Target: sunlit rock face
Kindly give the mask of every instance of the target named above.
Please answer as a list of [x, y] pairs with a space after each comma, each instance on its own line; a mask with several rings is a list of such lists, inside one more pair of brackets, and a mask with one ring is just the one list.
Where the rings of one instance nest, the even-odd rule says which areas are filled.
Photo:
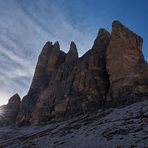
[[21, 101], [20, 103], [20, 98], [18, 94], [16, 94], [10, 98], [7, 105], [1, 106], [0, 109], [0, 126], [3, 126], [15, 124], [17, 115], [18, 115], [20, 105]]
[[78, 56], [77, 48], [74, 42], [71, 42], [69, 51], [67, 54], [60, 50], [59, 44], [57, 41], [54, 45], [48, 41], [42, 51], [39, 57], [34, 76], [29, 92], [23, 99], [21, 105], [20, 111], [17, 120], [17, 124], [21, 125], [28, 124], [36, 124], [53, 120], [63, 120], [71, 118], [78, 115], [83, 114], [94, 111], [104, 104], [109, 85], [109, 81], [105, 66], [105, 55], [106, 49], [109, 43], [110, 35], [105, 29], [101, 29], [98, 34], [93, 46], [89, 51], [80, 58]]
[[133, 101], [135, 99], [141, 99], [144, 97], [148, 97], [148, 65], [144, 59], [144, 57], [142, 51], [142, 47], [143, 39], [139, 36], [124, 26], [118, 21], [114, 21], [112, 25], [112, 31], [109, 45], [107, 49], [106, 57], [106, 61], [107, 65], [106, 64], [107, 69], [110, 79], [110, 91], [112, 94], [115, 101], [116, 102], [120, 102], [120, 103]]

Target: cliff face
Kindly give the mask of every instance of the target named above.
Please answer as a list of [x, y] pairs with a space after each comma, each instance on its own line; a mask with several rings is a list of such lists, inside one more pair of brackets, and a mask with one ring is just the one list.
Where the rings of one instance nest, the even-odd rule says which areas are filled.
[[148, 65], [144, 59], [144, 57], [142, 51], [142, 47], [143, 39], [139, 36], [134, 33], [124, 26], [118, 21], [114, 21], [112, 25], [112, 31], [109, 45], [107, 49], [106, 56], [107, 65], [106, 65], [108, 73], [110, 77], [110, 92], [112, 93], [114, 100], [111, 100], [117, 103], [123, 104], [123, 102], [127, 102], [128, 103], [134, 100], [140, 99], [148, 97]]
[[83, 57], [79, 58], [78, 57], [77, 49], [75, 43], [71, 41], [70, 50], [66, 55], [63, 51], [61, 51], [57, 41], [54, 45], [48, 42], [44, 47], [39, 57], [34, 76], [29, 92], [23, 99], [21, 105], [20, 111], [17, 120], [17, 124], [23, 124], [38, 123], [45, 122], [51, 120], [62, 120], [71, 118], [75, 116], [89, 112], [94, 111], [100, 106], [104, 104], [107, 92], [109, 85], [109, 81], [105, 66], [105, 55], [106, 49], [109, 43], [110, 35], [105, 29], [101, 29], [98, 34], [93, 46]]
[[145, 61], [141, 50], [143, 39], [124, 26], [118, 21], [114, 21], [112, 25], [112, 30], [111, 35], [104, 29], [100, 29], [96, 39], [91, 49], [86, 52], [82, 57], [78, 58], [77, 48], [74, 42], [71, 42], [69, 51], [67, 54], [60, 50], [60, 46], [58, 42], [55, 43], [47, 42], [40, 53], [34, 75], [28, 94], [22, 99], [21, 105], [16, 107], [20, 110], [15, 114], [14, 121], [19, 125], [39, 124], [43, 122], [65, 120], [82, 114], [91, 113], [97, 111], [99, 108], [108, 106], [128, 104], [137, 101], [148, 98], [148, 65]]

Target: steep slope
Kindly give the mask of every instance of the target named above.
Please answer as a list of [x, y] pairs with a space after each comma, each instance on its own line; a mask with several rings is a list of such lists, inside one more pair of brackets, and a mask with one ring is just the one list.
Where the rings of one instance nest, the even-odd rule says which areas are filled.
[[0, 128], [0, 147], [7, 148], [17, 148], [15, 147], [23, 148], [27, 147], [36, 148], [44, 147], [45, 148], [77, 148], [118, 148], [116, 147], [123, 148], [130, 148], [134, 147], [139, 148], [147, 148], [148, 144], [148, 123], [147, 125], [148, 119], [148, 100], [144, 100], [146, 101], [136, 103], [122, 108], [112, 108], [105, 110], [99, 110], [97, 114], [93, 114], [85, 116], [80, 116], [76, 118], [63, 122], [56, 123], [52, 123], [47, 125], [37, 126], [33, 126], [17, 128], [6, 127], [4, 128]]
[[98, 34], [93, 46], [87, 53], [80, 58], [78, 58], [77, 48], [74, 42], [71, 43], [69, 52], [66, 54], [61, 50], [57, 41], [53, 46], [51, 42], [47, 42], [42, 51], [39, 57], [35, 72], [31, 86], [29, 91], [27, 95], [23, 99], [21, 105], [19, 114], [17, 120], [17, 124], [21, 125], [28, 124], [36, 124], [53, 120], [62, 120], [71, 118], [78, 115], [83, 114], [94, 111], [105, 102], [107, 91], [108, 91], [109, 83], [108, 77], [105, 66], [105, 55], [106, 49], [109, 43], [110, 35], [105, 29], [101, 29]]

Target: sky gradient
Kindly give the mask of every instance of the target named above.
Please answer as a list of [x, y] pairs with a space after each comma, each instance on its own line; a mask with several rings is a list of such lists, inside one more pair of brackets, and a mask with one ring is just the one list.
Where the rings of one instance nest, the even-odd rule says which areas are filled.
[[13, 94], [18, 93], [22, 97], [26, 94], [29, 89], [32, 78], [37, 60], [39, 54], [42, 48], [46, 41], [50, 41], [54, 42], [58, 40], [60, 43], [62, 51], [63, 49], [66, 53], [68, 51], [70, 42], [73, 41], [77, 44], [78, 51], [80, 56], [90, 49], [98, 32], [99, 28], [105, 28], [111, 33], [111, 24], [113, 20], [119, 20], [130, 29], [138, 34], [143, 37], [144, 41], [143, 46], [143, 51], [146, 61], [148, 61], [148, 21], [147, 17], [148, 11], [148, 0], [0, 0], [0, 105], [7, 103], [8, 100]]

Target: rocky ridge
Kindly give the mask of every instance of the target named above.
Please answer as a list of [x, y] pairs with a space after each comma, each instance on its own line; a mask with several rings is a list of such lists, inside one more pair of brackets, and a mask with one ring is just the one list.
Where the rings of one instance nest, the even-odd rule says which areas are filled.
[[[67, 54], [60, 50], [60, 46], [58, 42], [53, 43], [48, 41], [43, 48], [39, 56], [32, 83], [26, 96], [22, 100], [17, 107], [17, 112], [11, 123], [15, 123], [20, 126], [25, 125], [46, 123], [50, 121], [60, 121], [70, 119], [78, 116], [97, 112], [101, 108], [105, 108], [132, 103], [136, 101], [140, 101], [148, 98], [148, 65], [144, 59], [142, 51], [142, 45], [143, 39], [128, 29], [118, 21], [114, 21], [112, 25], [112, 30], [111, 34], [104, 29], [100, 29], [96, 39], [91, 49], [86, 52], [80, 59], [78, 56], [77, 48], [74, 42], [71, 42], [69, 51]], [[7, 117], [7, 112], [4, 110], [4, 116]], [[8, 104], [5, 108], [10, 105]]]

